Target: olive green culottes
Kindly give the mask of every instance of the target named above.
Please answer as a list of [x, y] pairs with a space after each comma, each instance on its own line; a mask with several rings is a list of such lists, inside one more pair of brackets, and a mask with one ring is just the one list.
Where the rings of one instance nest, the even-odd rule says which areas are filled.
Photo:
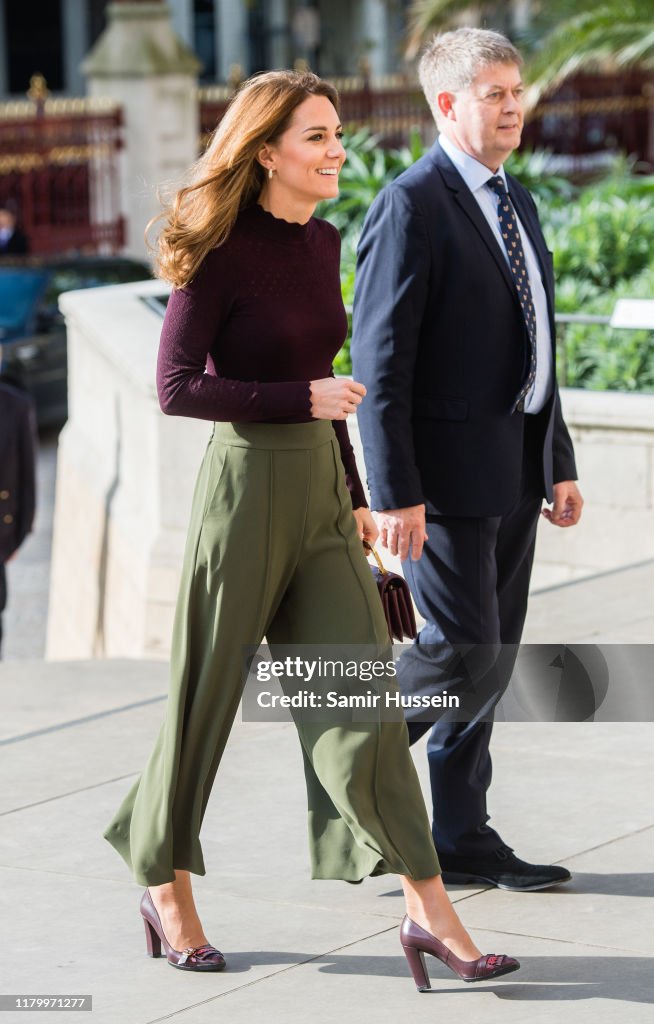
[[[358, 536], [334, 431], [328, 420], [297, 424], [216, 424], [196, 484], [172, 639], [171, 682], [165, 721], [145, 769], [128, 794], [104, 835], [122, 856], [141, 885], [157, 885], [174, 880], [174, 869], [206, 873], [199, 835], [212, 786], [241, 696], [244, 645], [258, 645], [266, 636], [270, 644], [367, 644], [389, 653], [388, 631], [376, 588]], [[356, 879], [390, 871], [423, 880], [440, 872], [424, 802], [408, 745], [408, 734], [404, 720], [352, 722], [296, 720], [304, 758], [313, 878]]]

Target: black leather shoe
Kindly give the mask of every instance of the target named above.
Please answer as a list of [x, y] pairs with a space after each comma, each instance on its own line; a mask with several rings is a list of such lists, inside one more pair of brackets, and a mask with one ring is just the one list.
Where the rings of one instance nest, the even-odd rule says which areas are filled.
[[571, 874], [566, 868], [556, 865], [534, 865], [517, 858], [510, 847], [503, 846], [494, 851], [476, 857], [470, 856], [460, 856], [438, 853], [445, 883], [458, 884], [481, 882], [509, 891], [533, 891], [545, 889], [571, 880]]

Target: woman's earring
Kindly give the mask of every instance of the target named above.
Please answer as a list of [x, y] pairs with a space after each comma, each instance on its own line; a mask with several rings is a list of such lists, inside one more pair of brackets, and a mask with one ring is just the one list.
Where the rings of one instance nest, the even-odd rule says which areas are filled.
[[272, 180], [274, 172], [274, 170], [271, 166], [268, 171], [268, 176], [270, 180]]

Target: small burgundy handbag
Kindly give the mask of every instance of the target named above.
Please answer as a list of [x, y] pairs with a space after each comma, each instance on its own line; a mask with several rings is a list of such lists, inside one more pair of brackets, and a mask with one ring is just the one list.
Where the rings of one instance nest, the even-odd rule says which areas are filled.
[[381, 600], [391, 639], [401, 641], [405, 638], [414, 639], [417, 633], [413, 603], [408, 585], [403, 577], [385, 569], [377, 552], [368, 542], [364, 541], [364, 549], [374, 557], [377, 565], [370, 566]]

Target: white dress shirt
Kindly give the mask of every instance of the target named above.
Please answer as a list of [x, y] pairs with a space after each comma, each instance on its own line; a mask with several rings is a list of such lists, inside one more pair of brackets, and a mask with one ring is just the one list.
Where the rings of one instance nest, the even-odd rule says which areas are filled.
[[[536, 344], [537, 364], [535, 381], [525, 400], [525, 412], [535, 414], [541, 410], [550, 396], [553, 384], [553, 353], [546, 294], [537, 257], [529, 237], [520, 220], [514, 206], [516, 220], [522, 243], [536, 316]], [[497, 196], [486, 183], [494, 174], [489, 168], [458, 148], [451, 140], [441, 133], [438, 140], [440, 146], [450, 159], [477, 202], [495, 237], [508, 266], [509, 260], [501, 235], [497, 211]], [[496, 175], [501, 177], [510, 195], [503, 166], [499, 166]]]

